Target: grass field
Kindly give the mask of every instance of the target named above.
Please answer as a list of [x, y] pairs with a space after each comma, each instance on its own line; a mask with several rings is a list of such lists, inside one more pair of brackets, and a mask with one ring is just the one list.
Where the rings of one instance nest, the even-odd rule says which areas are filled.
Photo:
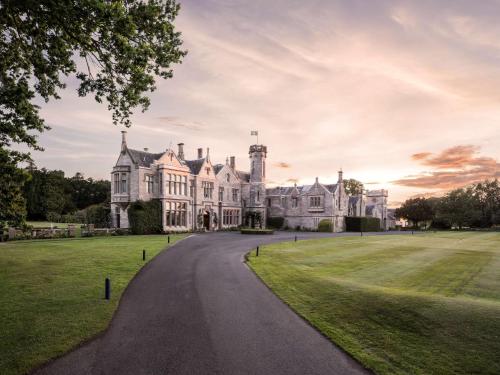
[[259, 257], [250, 254], [249, 264], [280, 298], [332, 340], [369, 368], [380, 374], [500, 374], [500, 233], [444, 233], [397, 236], [350, 237], [314, 240], [271, 245], [261, 248]]
[[[72, 239], [19, 241], [0, 244], [0, 374], [21, 374], [55, 356], [61, 355], [84, 340], [93, 336], [105, 329], [117, 306], [122, 292], [131, 279], [145, 263], [142, 259], [142, 249], [147, 249], [147, 260], [151, 259], [167, 246], [167, 236], [119, 236]], [[104, 279], [110, 277], [112, 284], [111, 301], [104, 300]], [[172, 244], [183, 236], [170, 236]]]

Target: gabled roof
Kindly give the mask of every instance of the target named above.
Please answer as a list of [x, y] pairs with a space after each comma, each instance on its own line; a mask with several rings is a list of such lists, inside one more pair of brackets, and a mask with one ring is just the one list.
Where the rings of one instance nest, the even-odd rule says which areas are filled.
[[205, 161], [205, 158], [201, 158], [203, 159], [189, 160], [184, 160], [184, 163], [188, 166], [190, 170], [193, 175], [198, 175]]
[[359, 202], [360, 198], [359, 196], [349, 196], [349, 203], [348, 201], [349, 206], [353, 206], [357, 204]]
[[222, 164], [217, 164], [213, 166], [215, 173], [216, 174], [218, 174], [224, 167], [224, 165]]
[[367, 205], [365, 210], [367, 215], [372, 215], [374, 210], [376, 206], [374, 205]]
[[266, 195], [291, 195], [295, 187], [273, 187], [275, 188], [270, 188], [266, 189]]
[[156, 160], [160, 159], [161, 157], [164, 153], [151, 153], [143, 151], [135, 150], [131, 149], [127, 149], [133, 161], [140, 166], [145, 167], [150, 167], [152, 163]]
[[243, 181], [248, 182], [250, 181], [250, 173], [242, 171], [236, 170], [235, 171], [235, 172], [239, 179]]
[[334, 193], [336, 190], [338, 186], [338, 184], [330, 184], [328, 185], [323, 185], [329, 192]]

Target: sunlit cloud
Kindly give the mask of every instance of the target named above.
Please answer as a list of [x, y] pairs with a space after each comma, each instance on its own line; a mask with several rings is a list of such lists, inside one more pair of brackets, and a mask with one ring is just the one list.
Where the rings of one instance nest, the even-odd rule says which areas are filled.
[[481, 147], [473, 145], [459, 145], [447, 149], [435, 155], [431, 153], [421, 153], [412, 155], [412, 159], [418, 160], [420, 164], [434, 168], [432, 171], [410, 176], [394, 181], [394, 184], [413, 187], [436, 189], [451, 189], [482, 181], [488, 179], [500, 178], [500, 163], [492, 157], [478, 156]]

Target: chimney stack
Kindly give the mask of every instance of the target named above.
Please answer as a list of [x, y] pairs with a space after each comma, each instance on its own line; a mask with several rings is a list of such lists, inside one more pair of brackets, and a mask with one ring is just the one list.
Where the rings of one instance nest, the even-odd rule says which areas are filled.
[[209, 153], [210, 149], [207, 147], [206, 155], [206, 159], [209, 160]]
[[127, 132], [123, 130], [122, 132], [121, 130], [122, 135], [122, 139], [121, 148], [122, 153], [125, 153], [126, 147], [127, 149], [126, 138], [126, 134]]
[[202, 148], [198, 148], [198, 159], [202, 159], [203, 157], [203, 150]]
[[148, 152], [149, 149], [148, 148], [144, 148], [144, 152]]
[[341, 168], [338, 173], [338, 181], [339, 185], [341, 183], [343, 183], [343, 173], [342, 168]]
[[178, 157], [180, 160], [184, 160], [184, 151], [183, 149], [184, 143], [179, 143], [178, 146]]
[[230, 159], [230, 166], [234, 171], [235, 169], [235, 156], [231, 156]]

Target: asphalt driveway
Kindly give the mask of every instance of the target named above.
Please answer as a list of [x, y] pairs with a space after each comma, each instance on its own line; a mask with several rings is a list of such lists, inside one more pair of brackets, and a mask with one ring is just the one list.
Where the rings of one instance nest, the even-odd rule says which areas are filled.
[[[243, 256], [250, 249], [266, 243], [293, 240], [295, 233], [280, 232], [272, 236], [258, 236], [227, 232], [194, 235], [179, 242], [147, 264], [128, 286], [108, 330], [98, 338], [42, 368], [35, 374], [131, 374], [135, 375], [146, 374], [268, 374], [272, 375], [287, 374], [365, 374], [369, 372], [307, 324], [275, 296], [243, 263]], [[300, 239], [332, 236], [332, 234], [308, 233], [297, 233]]]

